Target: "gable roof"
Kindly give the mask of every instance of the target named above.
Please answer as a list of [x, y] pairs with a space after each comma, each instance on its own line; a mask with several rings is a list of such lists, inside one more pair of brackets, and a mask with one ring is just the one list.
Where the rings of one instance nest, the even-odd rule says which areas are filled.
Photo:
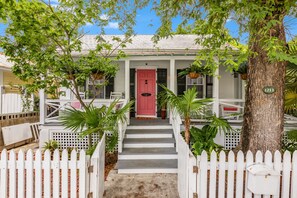
[[[158, 43], [154, 43], [152, 40], [153, 35], [136, 35], [131, 37], [132, 43], [127, 43], [125, 48], [118, 48], [123, 50], [126, 54], [133, 55], [160, 55], [189, 54], [196, 54], [198, 50], [203, 48], [195, 43], [196, 38], [197, 40], [197, 35], [174, 35], [168, 38], [160, 39]], [[96, 40], [97, 35], [86, 35], [81, 38], [82, 44], [82, 53], [85, 53], [90, 50], [95, 49], [97, 41]], [[124, 35], [105, 35], [101, 37], [101, 38], [113, 45], [114, 49], [119, 43], [112, 40], [114, 36], [124, 39]]]
[[13, 65], [13, 63], [9, 62], [8, 59], [4, 54], [0, 53], [0, 69], [9, 69], [10, 70]]

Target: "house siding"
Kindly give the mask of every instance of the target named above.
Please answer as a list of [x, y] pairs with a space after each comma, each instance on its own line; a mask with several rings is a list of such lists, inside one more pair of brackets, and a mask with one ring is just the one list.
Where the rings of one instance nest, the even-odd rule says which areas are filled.
[[0, 85], [3, 85], [3, 72], [4, 71], [0, 70]]
[[10, 71], [3, 71], [3, 84], [6, 85], [13, 84], [17, 85], [15, 84], [21, 84], [19, 85], [26, 84], [16, 76]]
[[[26, 83], [24, 82], [17, 77], [10, 71], [3, 71], [3, 85], [23, 85]], [[20, 91], [16, 88], [6, 88], [5, 91], [5, 93], [15, 93]]]
[[124, 84], [125, 80], [125, 63], [123, 61], [119, 61], [121, 62], [118, 62], [119, 67], [119, 71], [117, 73], [115, 77], [114, 86], [114, 91], [116, 92], [120, 92], [125, 93], [125, 82]]
[[219, 98], [221, 99], [225, 99], [236, 98], [235, 92], [234, 77], [231, 72], [225, 71], [227, 67], [220, 67], [219, 70], [220, 79], [219, 82]]

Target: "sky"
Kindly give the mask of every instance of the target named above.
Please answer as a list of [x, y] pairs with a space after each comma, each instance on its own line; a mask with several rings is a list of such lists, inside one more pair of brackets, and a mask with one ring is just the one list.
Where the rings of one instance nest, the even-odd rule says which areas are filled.
[[[136, 34], [154, 34], [160, 25], [161, 24], [160, 20], [156, 15], [151, 9], [151, 7], [147, 7], [138, 11], [136, 18], [136, 24], [134, 28]], [[288, 16], [285, 20], [285, 24], [287, 32], [287, 40], [291, 40], [294, 35], [297, 35], [297, 18], [289, 18]], [[119, 30], [117, 21], [111, 21], [105, 28], [106, 34], [121, 34], [123, 33]], [[227, 20], [226, 27], [230, 30], [230, 34], [235, 37], [238, 37], [238, 25], [232, 20]], [[99, 30], [97, 27], [89, 24], [82, 29], [88, 34], [98, 34]], [[173, 20], [173, 29], [175, 29], [178, 25], [181, 20], [182, 19], [178, 17]], [[6, 25], [0, 23], [0, 36], [5, 34]], [[242, 43], [247, 43], [248, 35], [244, 33], [240, 39]], [[54, 4], [58, 4], [58, 0], [51, 0]]]

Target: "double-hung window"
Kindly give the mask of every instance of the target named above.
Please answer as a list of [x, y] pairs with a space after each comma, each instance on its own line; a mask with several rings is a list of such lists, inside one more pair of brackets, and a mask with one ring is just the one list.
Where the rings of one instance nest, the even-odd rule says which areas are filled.
[[[192, 79], [188, 77], [188, 74], [187, 76], [183, 76], [181, 77], [177, 76], [177, 93], [179, 95], [183, 94], [184, 91], [191, 88], [195, 87], [198, 93], [197, 98], [212, 98], [213, 82], [213, 77], [209, 76], [201, 76], [195, 79]], [[177, 70], [177, 74], [178, 76], [178, 73], [182, 70]]]

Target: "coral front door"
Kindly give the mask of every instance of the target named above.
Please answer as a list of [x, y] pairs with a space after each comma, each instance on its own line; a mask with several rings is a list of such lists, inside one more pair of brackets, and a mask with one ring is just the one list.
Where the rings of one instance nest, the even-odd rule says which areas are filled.
[[136, 112], [138, 117], [140, 116], [149, 117], [155, 117], [156, 115], [156, 70], [151, 69], [143, 70], [145, 69], [140, 69], [138, 70], [137, 71], [137, 108]]

